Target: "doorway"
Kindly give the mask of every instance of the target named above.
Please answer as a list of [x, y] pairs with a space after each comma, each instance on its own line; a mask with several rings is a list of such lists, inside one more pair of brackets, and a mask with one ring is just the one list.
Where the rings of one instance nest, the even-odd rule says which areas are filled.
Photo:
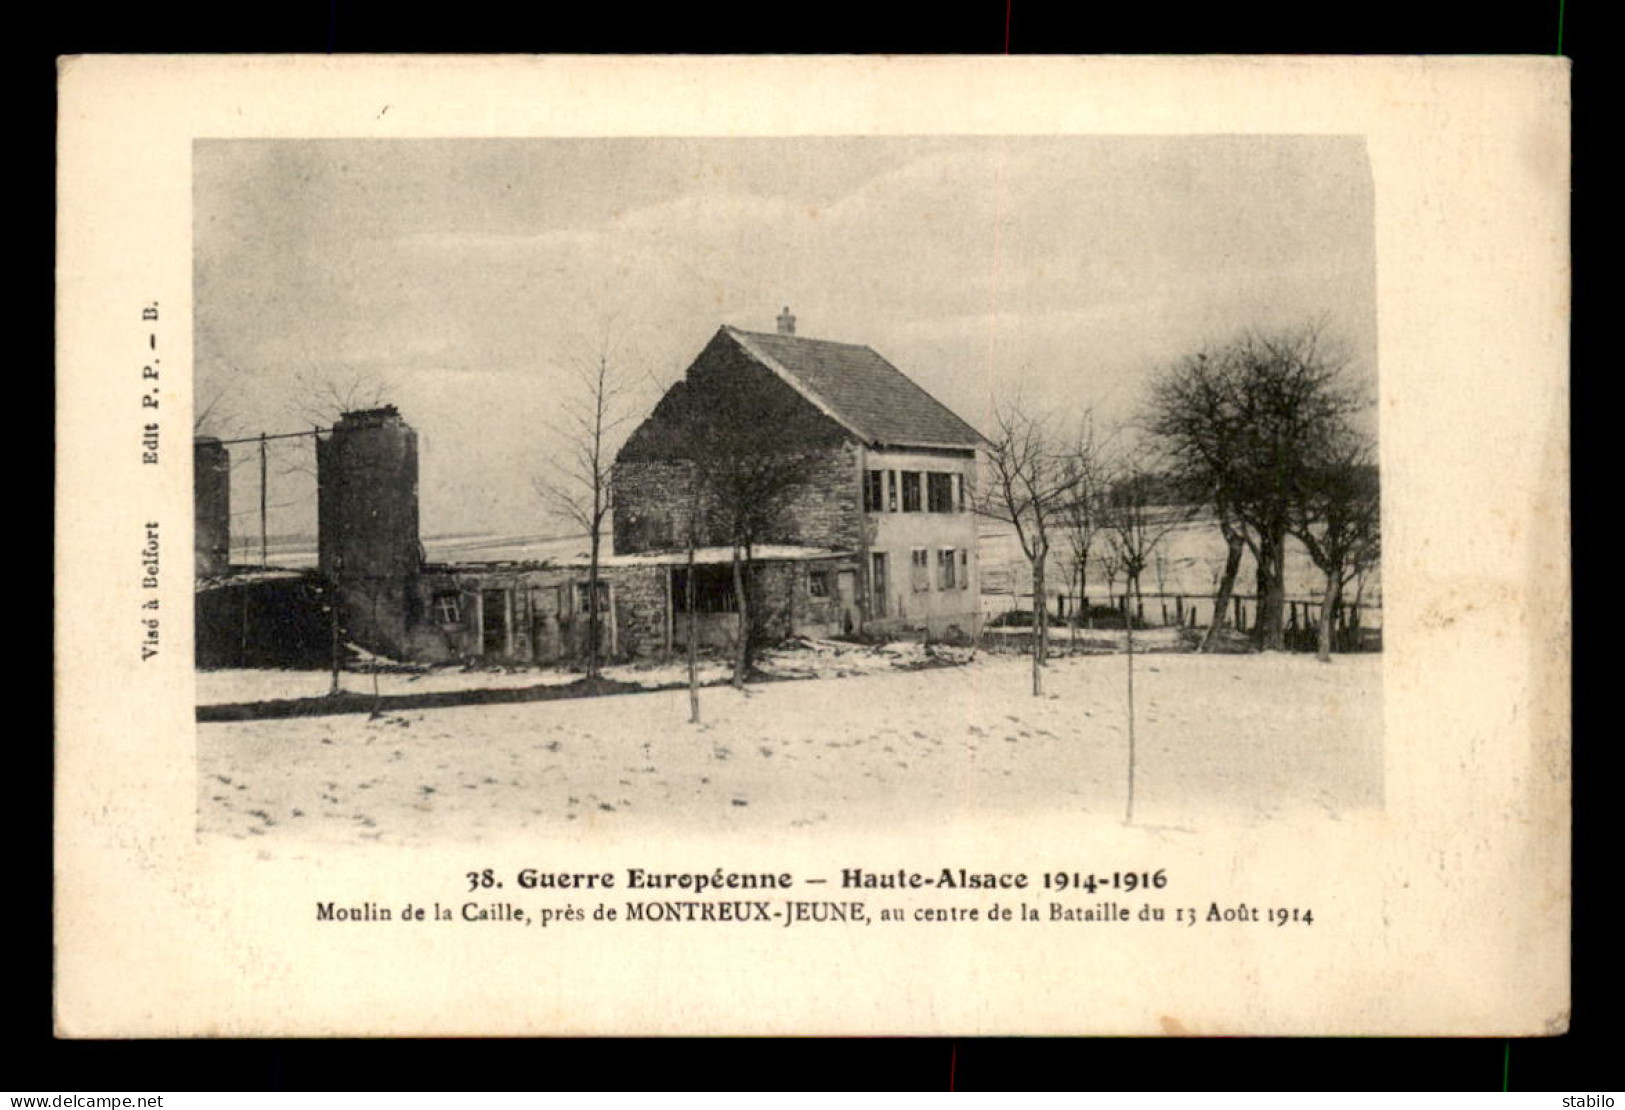
[[511, 654], [511, 636], [510, 591], [502, 589], [486, 589], [481, 591], [482, 617], [482, 654], [488, 656]]

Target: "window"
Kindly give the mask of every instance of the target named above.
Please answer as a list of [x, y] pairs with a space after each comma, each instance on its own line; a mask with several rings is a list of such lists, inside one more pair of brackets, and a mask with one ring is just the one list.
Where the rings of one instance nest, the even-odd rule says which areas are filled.
[[927, 475], [928, 510], [934, 513], [949, 513], [954, 511], [955, 500], [954, 495], [954, 475], [950, 473], [938, 473], [934, 472]]
[[964, 475], [956, 472], [953, 476], [954, 482], [954, 503], [957, 511], [963, 513], [966, 509]]
[[958, 582], [959, 588], [963, 590], [968, 589], [970, 582], [970, 575], [968, 563], [968, 549], [960, 549], [958, 553], [959, 567], [959, 578]]
[[532, 587], [531, 592], [531, 609], [534, 617], [559, 617], [565, 615], [561, 600], [562, 587], [554, 586], [546, 587]]
[[[576, 601], [576, 611], [581, 614], [589, 614], [591, 606], [589, 600], [589, 583], [584, 581], [575, 584], [574, 590]], [[600, 615], [607, 614], [610, 603], [609, 592], [609, 583], [605, 581], [599, 581], [597, 585], [598, 589], [598, 608]]]
[[895, 513], [898, 509], [898, 471], [887, 471], [888, 481], [888, 510]]
[[462, 620], [459, 595], [455, 593], [442, 593], [435, 596], [435, 605], [440, 623], [450, 625], [459, 624]]
[[922, 473], [915, 471], [902, 472], [902, 511], [907, 512], [920, 512], [922, 507], [921, 485]]
[[927, 592], [930, 588], [930, 576], [929, 550], [924, 548], [918, 548], [912, 550], [911, 567], [911, 584], [914, 592]]
[[873, 607], [873, 617], [883, 617], [887, 614], [888, 578], [887, 570], [888, 556], [883, 552], [874, 552], [871, 556], [871, 578], [870, 585]]
[[884, 507], [884, 495], [883, 490], [884, 472], [880, 470], [867, 470], [865, 474], [864, 487], [864, 507], [867, 512], [881, 512]]
[[938, 589], [945, 590], [956, 588], [956, 569], [955, 548], [943, 548], [938, 550]]
[[[694, 610], [696, 614], [737, 613], [737, 599], [730, 564], [701, 564], [694, 567]], [[673, 611], [680, 614], [688, 614], [688, 572], [686, 567], [678, 567], [673, 570], [672, 587]]]
[[812, 597], [819, 598], [826, 598], [830, 596], [830, 570], [812, 570], [809, 575], [809, 592]]

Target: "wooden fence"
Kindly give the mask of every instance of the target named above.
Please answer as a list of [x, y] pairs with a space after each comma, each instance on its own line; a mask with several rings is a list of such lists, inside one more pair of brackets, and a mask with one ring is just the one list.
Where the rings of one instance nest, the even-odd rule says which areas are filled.
[[[1214, 620], [1214, 596], [1161, 592], [1141, 594], [1135, 606], [1135, 628], [1177, 628], [1204, 629]], [[1060, 593], [1048, 595], [1052, 629], [1071, 628], [1075, 615], [1080, 628], [1124, 628], [1131, 601], [1129, 594], [1086, 595]], [[1380, 646], [1381, 603], [1362, 600], [1358, 606], [1348, 599], [1337, 603], [1332, 616], [1334, 645], [1338, 651], [1369, 650]], [[1288, 648], [1315, 648], [1321, 604], [1318, 599], [1286, 599], [1283, 614]], [[986, 616], [993, 625], [1030, 624], [1034, 597], [1030, 594], [1003, 595], [1009, 604], [1001, 609], [989, 609]], [[1258, 618], [1258, 603], [1256, 594], [1232, 594], [1226, 624], [1242, 634], [1255, 630]]]

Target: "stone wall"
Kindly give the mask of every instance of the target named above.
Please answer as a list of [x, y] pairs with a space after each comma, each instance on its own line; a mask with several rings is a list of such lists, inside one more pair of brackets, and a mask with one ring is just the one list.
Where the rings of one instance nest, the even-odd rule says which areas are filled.
[[795, 490], [781, 512], [777, 527], [769, 542], [788, 543], [855, 551], [862, 543], [864, 522], [858, 464], [859, 449], [855, 443], [844, 442], [811, 457], [803, 481]]
[[668, 597], [667, 568], [663, 566], [600, 568], [600, 574], [613, 584], [614, 590], [619, 654], [647, 657], [659, 655], [666, 650]]
[[[863, 541], [864, 516], [862, 512], [856, 444], [843, 443], [807, 456], [807, 467], [802, 481], [789, 493], [771, 528], [758, 542], [856, 550]], [[620, 554], [683, 549], [694, 504], [687, 463], [668, 461], [624, 461], [617, 466], [613, 518], [614, 552]], [[701, 519], [700, 546], [729, 543], [715, 497], [706, 491], [698, 502]]]
[[[804, 480], [787, 499], [775, 522], [757, 541], [853, 549], [860, 545], [863, 524], [856, 444], [845, 430], [723, 334], [718, 334], [630, 438], [617, 456], [613, 514], [614, 546], [617, 554], [683, 548], [695, 503], [690, 467], [704, 469], [717, 458], [718, 442], [761, 454], [788, 453], [808, 459]], [[702, 545], [728, 543], [715, 495], [705, 490], [699, 498]]]
[[[615, 469], [612, 515], [613, 548], [615, 555], [686, 548], [689, 523], [695, 503], [690, 476], [690, 464], [684, 461], [623, 461]], [[702, 492], [700, 510], [702, 519], [709, 515], [713, 500]], [[702, 530], [699, 542], [703, 545], [712, 541]]]

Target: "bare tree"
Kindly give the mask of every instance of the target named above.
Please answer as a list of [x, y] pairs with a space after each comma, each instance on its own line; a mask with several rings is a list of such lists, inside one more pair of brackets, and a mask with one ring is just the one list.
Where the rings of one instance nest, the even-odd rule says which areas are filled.
[[700, 480], [707, 489], [713, 530], [731, 546], [732, 575], [738, 618], [737, 642], [732, 682], [741, 688], [751, 672], [761, 622], [755, 610], [755, 548], [776, 535], [783, 511], [808, 478], [815, 455], [783, 448], [777, 422], [750, 417], [743, 406], [729, 406], [711, 413], [706, 421], [708, 452], [699, 465]]
[[1134, 692], [1135, 622], [1143, 619], [1142, 576], [1147, 568], [1157, 566], [1165, 536], [1189, 519], [1194, 511], [1164, 477], [1152, 470], [1142, 451], [1123, 454], [1114, 467], [1102, 502], [1101, 521], [1114, 568], [1122, 571], [1126, 581], [1124, 616], [1125, 639], [1128, 770], [1126, 820], [1133, 822], [1136, 759], [1135, 710]]
[[1072, 642], [1075, 650], [1078, 629], [1087, 612], [1088, 567], [1092, 551], [1099, 537], [1102, 523], [1101, 511], [1102, 479], [1100, 474], [1102, 445], [1097, 439], [1092, 414], [1086, 414], [1080, 425], [1078, 437], [1063, 465], [1073, 483], [1071, 493], [1061, 504], [1060, 525], [1067, 546], [1071, 578], [1078, 590], [1071, 616]]
[[756, 548], [792, 533], [785, 514], [811, 475], [818, 459], [839, 441], [840, 431], [792, 391], [781, 388], [777, 381], [751, 379], [733, 383], [731, 403], [717, 403], [701, 391], [678, 385], [662, 401], [666, 458], [686, 464], [690, 480], [689, 543], [718, 543], [730, 546], [733, 589], [738, 621], [732, 682], [740, 687], [748, 680], [764, 622], [756, 611]]
[[388, 404], [398, 391], [397, 384], [385, 374], [342, 367], [308, 366], [294, 372], [288, 395], [289, 414], [298, 424], [328, 427], [346, 413], [379, 408]]
[[194, 398], [194, 437], [209, 436], [229, 438], [236, 425], [236, 418], [231, 409], [231, 401], [233, 390], [231, 382], [215, 380]]
[[572, 388], [567, 386], [559, 401], [559, 423], [553, 430], [566, 447], [550, 460], [551, 470], [535, 480], [535, 488], [550, 511], [586, 535], [589, 543], [587, 596], [588, 622], [586, 674], [593, 679], [600, 674], [602, 653], [600, 572], [605, 521], [612, 511], [614, 454], [619, 430], [632, 416], [625, 399], [632, 380], [617, 342], [612, 338], [614, 327], [606, 325], [600, 332], [591, 350], [574, 359]]
[[1235, 350], [1202, 350], [1175, 365], [1154, 385], [1149, 426], [1170, 457], [1174, 470], [1183, 480], [1191, 501], [1211, 506], [1227, 549], [1222, 571], [1218, 574], [1212, 618], [1197, 650], [1211, 652], [1228, 621], [1234, 587], [1246, 549], [1256, 547], [1240, 509], [1244, 471], [1242, 457], [1244, 442], [1236, 396]]
[[1350, 385], [1346, 371], [1350, 362], [1318, 321], [1280, 332], [1248, 331], [1222, 347], [1200, 351], [1169, 368], [1154, 387], [1147, 423], [1184, 478], [1213, 508], [1229, 552], [1215, 603], [1215, 619], [1203, 644], [1210, 647], [1228, 602], [1244, 546], [1252, 551], [1256, 563], [1260, 645], [1269, 650], [1284, 646], [1285, 549], [1294, 514], [1293, 500], [1315, 453], [1363, 403], [1361, 392]]
[[1077, 452], [1063, 445], [1045, 417], [1033, 413], [1018, 402], [998, 408], [994, 416], [996, 428], [987, 453], [990, 481], [975, 502], [978, 513], [1012, 527], [1031, 568], [1033, 587], [1033, 696], [1042, 696], [1042, 671], [1048, 656], [1048, 614], [1045, 571], [1055, 533], [1064, 518], [1064, 511], [1086, 479], [1083, 469], [1076, 464]]
[[1313, 464], [1304, 469], [1293, 505], [1292, 533], [1298, 537], [1325, 578], [1321, 601], [1317, 639], [1317, 659], [1329, 662], [1332, 645], [1333, 620], [1347, 582], [1375, 564], [1380, 555], [1379, 483], [1374, 446], [1367, 437], [1350, 429], [1326, 445]]

